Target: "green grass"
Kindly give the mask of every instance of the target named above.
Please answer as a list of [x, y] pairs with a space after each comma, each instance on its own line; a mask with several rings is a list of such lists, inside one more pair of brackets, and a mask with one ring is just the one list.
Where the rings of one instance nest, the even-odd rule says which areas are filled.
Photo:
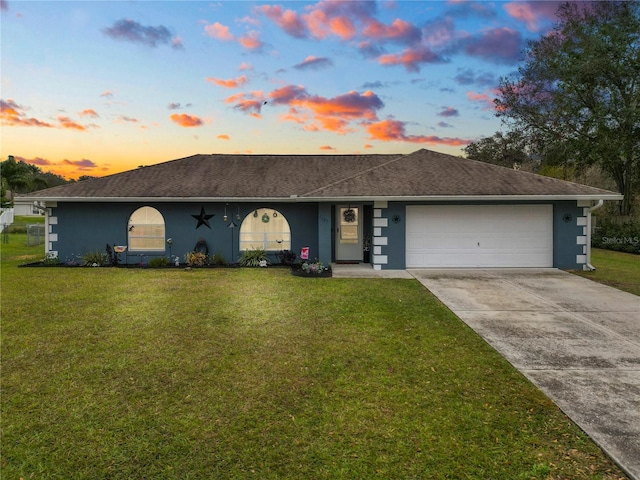
[[592, 272], [573, 272], [588, 279], [611, 286], [630, 293], [640, 296], [640, 255], [593, 248], [591, 256], [591, 263], [597, 269]]
[[419, 478], [424, 479], [616, 479], [625, 477], [598, 448], [537, 389], [414, 280], [375, 279], [309, 279], [293, 277], [284, 269], [207, 269], [17, 268], [26, 256], [41, 258], [44, 252], [15, 243], [2, 246], [2, 280], [1, 475], [2, 479], [201, 478], [319, 479]]

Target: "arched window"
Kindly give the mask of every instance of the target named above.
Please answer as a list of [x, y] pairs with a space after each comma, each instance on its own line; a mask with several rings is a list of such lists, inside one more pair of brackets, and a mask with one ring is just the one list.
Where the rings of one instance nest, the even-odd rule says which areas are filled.
[[240, 244], [239, 247], [241, 251], [256, 249], [262, 249], [269, 251], [289, 250], [291, 247], [291, 237], [289, 225], [285, 217], [279, 212], [273, 209], [265, 208], [260, 208], [248, 214], [244, 219], [240, 227], [239, 240]]
[[152, 207], [144, 206], [134, 211], [129, 219], [128, 226], [128, 247], [129, 251], [165, 251], [165, 224], [163, 216], [159, 211]]

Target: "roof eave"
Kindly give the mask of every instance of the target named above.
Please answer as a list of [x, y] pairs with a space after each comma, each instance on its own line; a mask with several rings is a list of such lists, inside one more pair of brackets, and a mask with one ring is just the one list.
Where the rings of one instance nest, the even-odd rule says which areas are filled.
[[288, 197], [57, 197], [31, 196], [25, 195], [18, 198], [23, 200], [45, 202], [60, 202], [83, 203], [102, 203], [106, 202], [115, 203], [123, 203], [128, 202], [139, 203], [143, 202], [164, 203], [208, 202], [213, 203], [264, 202], [295, 202], [298, 198], [294, 196]]
[[623, 200], [623, 195], [613, 193], [595, 194], [566, 194], [544, 195], [430, 195], [420, 196], [416, 195], [408, 196], [369, 196], [301, 197], [294, 195], [287, 197], [53, 197], [23, 195], [18, 198], [28, 201], [54, 202], [93, 203], [110, 202], [114, 203], [135, 202], [174, 203], [201, 202], [223, 203], [274, 202], [285, 203], [308, 202], [353, 202], [390, 201], [430, 201], [439, 202], [443, 201], [456, 202], [483, 201], [572, 201], [576, 200], [595, 201], [601, 200], [618, 201]]
[[579, 200], [590, 201], [607, 200], [616, 201], [623, 200], [623, 194], [599, 194], [569, 195], [565, 194], [559, 195], [461, 195], [454, 196], [448, 195], [414, 196], [352, 196], [330, 197], [310, 197], [298, 198], [298, 201], [319, 202], [325, 201], [342, 202], [355, 202], [360, 201], [364, 202], [379, 201], [401, 201], [405, 202], [418, 201], [427, 201], [440, 202], [444, 201], [455, 202], [490, 201], [575, 201]]

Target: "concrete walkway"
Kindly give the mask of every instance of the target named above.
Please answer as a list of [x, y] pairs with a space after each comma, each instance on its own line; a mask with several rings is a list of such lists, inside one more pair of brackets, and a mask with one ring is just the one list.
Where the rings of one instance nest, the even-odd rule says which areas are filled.
[[374, 270], [370, 264], [361, 263], [357, 264], [343, 264], [331, 263], [333, 278], [399, 278], [412, 279], [415, 277], [405, 270]]
[[634, 479], [640, 480], [640, 297], [617, 290], [568, 273], [554, 269], [494, 270], [413, 270], [409, 272], [546, 394]]

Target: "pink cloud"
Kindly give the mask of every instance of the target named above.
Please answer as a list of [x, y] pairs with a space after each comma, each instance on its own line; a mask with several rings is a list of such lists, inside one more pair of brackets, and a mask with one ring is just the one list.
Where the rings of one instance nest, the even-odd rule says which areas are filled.
[[516, 2], [511, 2], [504, 5], [505, 10], [509, 16], [524, 23], [529, 31], [536, 32], [540, 32], [545, 24], [555, 21], [557, 11], [562, 2], [556, 1], [520, 1]]
[[213, 23], [215, 24], [207, 25], [205, 27], [205, 31], [207, 35], [213, 38], [224, 41], [232, 41], [235, 39], [234, 35], [230, 33], [228, 26], [223, 25], [218, 22]]
[[274, 104], [286, 104], [291, 107], [287, 116], [283, 119], [301, 124], [306, 124], [309, 118], [313, 118], [313, 123], [305, 125], [304, 129], [308, 131], [326, 130], [342, 134], [349, 132], [349, 124], [353, 121], [372, 121], [377, 119], [376, 111], [384, 106], [383, 102], [375, 93], [368, 91], [361, 94], [353, 91], [331, 98], [308, 94], [304, 88], [290, 85], [274, 91], [269, 94]]
[[332, 147], [328, 145], [324, 145], [319, 147], [320, 150], [329, 151], [334, 151], [337, 149], [334, 147]]
[[383, 120], [369, 125], [367, 129], [371, 139], [382, 141], [397, 141], [424, 144], [436, 144], [454, 146], [462, 146], [471, 143], [471, 141], [458, 138], [454, 138], [433, 136], [424, 136], [406, 135], [405, 130], [405, 122], [394, 120]]
[[306, 57], [304, 61], [296, 65], [293, 67], [299, 70], [311, 69], [316, 70], [332, 66], [333, 64], [332, 60], [328, 58], [324, 57], [317, 57], [313, 55]]
[[57, 118], [60, 123], [61, 127], [65, 129], [69, 129], [81, 131], [85, 131], [86, 127], [75, 122], [68, 117], [64, 116], [58, 116]]
[[333, 34], [343, 40], [349, 40], [355, 37], [357, 33], [357, 24], [370, 20], [372, 13], [376, 8], [373, 2], [351, 1], [322, 1], [306, 8], [307, 12], [301, 15], [292, 10], [285, 10], [280, 6], [276, 5], [272, 6], [264, 5], [255, 10], [263, 14], [288, 34], [297, 38], [303, 38], [311, 36], [317, 39], [322, 39]]
[[441, 57], [423, 45], [416, 48], [409, 48], [400, 53], [394, 54], [389, 54], [381, 55], [378, 59], [378, 63], [382, 65], [401, 65], [405, 67], [408, 72], [419, 72], [421, 64], [428, 63], [437, 63], [442, 61]]
[[191, 127], [195, 127], [203, 125], [204, 123], [199, 117], [191, 115], [186, 114], [173, 114], [169, 117], [173, 122], [183, 127], [187, 128]]
[[258, 9], [256, 10], [262, 13], [287, 33], [292, 36], [298, 38], [303, 38], [307, 36], [307, 28], [299, 15], [294, 10], [283, 10], [282, 6], [276, 5], [272, 6], [264, 5], [256, 8]]
[[241, 93], [233, 95], [225, 99], [225, 103], [234, 104], [234, 108], [249, 114], [255, 118], [260, 118], [261, 109], [265, 102], [264, 95], [262, 91], [256, 91], [249, 94]]
[[39, 120], [35, 118], [28, 118], [24, 112], [24, 107], [18, 104], [11, 99], [5, 100], [0, 100], [0, 120], [2, 124], [10, 126], [30, 126], [51, 128], [53, 125]]
[[376, 94], [371, 91], [367, 91], [362, 94], [354, 91], [332, 98], [327, 98], [319, 96], [298, 97], [291, 100], [290, 104], [294, 106], [308, 109], [318, 116], [327, 117], [338, 117], [352, 119], [365, 119], [372, 120], [376, 118], [376, 111], [384, 106], [383, 102]]
[[[280, 116], [281, 120], [300, 124], [302, 125], [306, 124], [309, 120], [309, 116], [301, 112], [297, 109], [293, 107], [289, 109], [288, 113]], [[318, 130], [316, 126], [314, 131]], [[305, 126], [305, 130], [307, 129]]]
[[67, 159], [63, 159], [61, 163], [64, 165], [66, 165], [78, 167], [79, 170], [89, 170], [94, 169], [99, 166], [89, 159], [84, 159], [76, 161], [72, 161]]
[[[317, 95], [310, 95], [303, 86], [287, 85], [271, 92], [267, 95], [266, 100], [262, 92], [254, 92], [250, 95], [241, 93], [228, 97], [224, 102], [234, 104], [234, 108], [257, 115], [264, 104], [268, 102], [273, 105], [286, 105], [290, 107], [288, 113], [280, 117], [284, 121], [289, 121], [304, 125], [305, 130], [316, 131], [321, 129], [341, 133], [347, 132], [349, 123], [353, 121], [373, 121], [377, 119], [376, 112], [385, 105], [382, 101], [373, 91], [366, 91], [362, 94], [353, 91], [331, 98], [327, 98]], [[309, 119], [313, 120], [313, 124], [308, 124]]]
[[484, 104], [483, 109], [486, 110], [494, 110], [495, 108], [494, 99], [497, 92], [493, 91], [486, 93], [480, 93], [469, 91], [466, 95], [469, 100], [473, 102], [478, 102]]
[[49, 166], [54, 165], [51, 161], [43, 158], [38, 157], [31, 159], [27, 159], [20, 157], [16, 157], [17, 159], [25, 162], [31, 164], [41, 166]]
[[242, 47], [248, 50], [258, 50], [262, 48], [264, 44], [259, 38], [259, 32], [255, 31], [250, 31], [245, 35], [239, 38], [239, 42]]
[[293, 99], [307, 95], [306, 91], [303, 86], [287, 85], [287, 86], [277, 89], [269, 93], [268, 96], [271, 102], [275, 104], [289, 104]]
[[217, 136], [217, 139], [224, 140], [230, 140], [230, 136], [226, 134], [222, 134]]
[[345, 16], [330, 16], [322, 9], [318, 8], [313, 10], [309, 13], [302, 16], [306, 23], [311, 35], [317, 39], [322, 39], [332, 34], [338, 36], [344, 40], [348, 40], [354, 37], [356, 33], [356, 29], [351, 19]]
[[372, 19], [362, 32], [363, 36], [374, 39], [379, 40], [385, 39], [398, 41], [406, 43], [412, 43], [420, 40], [421, 36], [420, 30], [412, 24], [403, 20], [399, 19], [394, 20], [391, 25], [386, 25], [376, 20]]
[[91, 109], [86, 109], [78, 113], [80, 117], [98, 118], [99, 116], [95, 110]]
[[247, 80], [246, 76], [243, 75], [234, 79], [225, 80], [212, 77], [206, 77], [206, 81], [222, 87], [229, 88], [236, 88], [240, 87], [245, 84]]

